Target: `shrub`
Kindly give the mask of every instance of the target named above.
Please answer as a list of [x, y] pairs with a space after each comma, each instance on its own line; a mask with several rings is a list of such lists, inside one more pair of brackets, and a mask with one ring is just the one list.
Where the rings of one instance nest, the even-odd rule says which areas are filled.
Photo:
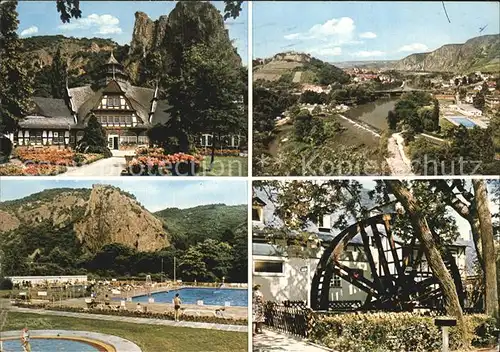
[[[434, 317], [418, 315], [411, 313], [382, 313], [356, 314], [341, 314], [333, 316], [320, 316], [313, 328], [310, 336], [312, 340], [340, 352], [377, 351], [411, 351], [416, 352], [439, 351], [441, 344], [441, 336], [440, 329], [434, 325]], [[458, 336], [453, 328], [450, 329], [450, 342], [452, 349], [462, 343], [486, 346], [494, 339], [493, 333], [494, 325], [494, 320], [484, 315], [472, 315], [466, 316], [467, 336]]]
[[13, 286], [11, 279], [7, 278], [0, 278], [0, 290], [12, 290]]
[[8, 138], [4, 136], [0, 135], [0, 163], [2, 163], [8, 161], [11, 153], [12, 153], [13, 146], [11, 140]]

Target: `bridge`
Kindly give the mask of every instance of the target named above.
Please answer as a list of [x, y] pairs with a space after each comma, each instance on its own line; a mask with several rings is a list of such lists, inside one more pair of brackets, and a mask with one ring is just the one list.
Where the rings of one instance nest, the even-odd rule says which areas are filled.
[[431, 92], [428, 90], [412, 88], [407, 85], [405, 81], [404, 80], [402, 84], [400, 87], [388, 90], [382, 90], [374, 91], [374, 95], [383, 96], [388, 96], [390, 97], [399, 96], [406, 92], [413, 92], [417, 91], [424, 92]]

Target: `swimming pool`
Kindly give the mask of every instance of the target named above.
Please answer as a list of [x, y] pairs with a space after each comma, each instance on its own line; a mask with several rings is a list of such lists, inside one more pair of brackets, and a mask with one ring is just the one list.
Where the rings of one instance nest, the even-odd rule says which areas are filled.
[[[152, 296], [156, 303], [171, 303], [176, 294], [179, 293], [181, 299], [184, 304], [196, 304], [198, 300], [202, 300], [205, 305], [213, 305], [224, 306], [225, 302], [230, 302], [230, 306], [242, 306], [246, 307], [248, 304], [247, 290], [243, 289], [211, 288], [182, 288], [177, 290], [173, 290], [168, 292], [153, 293]], [[131, 299], [135, 302], [148, 302], [148, 296], [138, 296]]]
[[460, 124], [467, 128], [472, 128], [476, 126], [477, 126], [473, 121], [465, 117], [448, 117], [448, 119], [457, 124]]
[[[83, 352], [102, 352], [106, 350], [85, 342], [72, 340], [52, 338], [33, 338], [30, 342], [32, 352], [76, 352], [74, 351]], [[19, 352], [23, 351], [20, 340], [18, 339], [14, 339], [12, 340], [2, 341], [3, 345], [3, 352]]]

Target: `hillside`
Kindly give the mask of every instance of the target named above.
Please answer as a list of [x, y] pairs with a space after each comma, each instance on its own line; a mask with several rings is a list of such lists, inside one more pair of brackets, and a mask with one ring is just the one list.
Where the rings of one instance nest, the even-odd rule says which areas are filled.
[[486, 35], [470, 39], [462, 44], [447, 44], [431, 52], [425, 53], [418, 53], [412, 54], [396, 62], [392, 68], [403, 71], [421, 71], [444, 72], [456, 72], [467, 73], [476, 71], [491, 72], [496, 72], [500, 71], [500, 35]]
[[[174, 256], [181, 262], [185, 257], [192, 261], [192, 251], [201, 253], [197, 260], [205, 262], [204, 256], [209, 249], [223, 250], [221, 257], [227, 270], [221, 273], [212, 267], [220, 258], [207, 267], [205, 272], [195, 274], [198, 281], [212, 281], [217, 277], [226, 276], [227, 281], [246, 282], [247, 250], [247, 215], [246, 206], [226, 206], [222, 204], [206, 205], [188, 209], [169, 208], [161, 211], [162, 216], [150, 213], [131, 194], [112, 186], [94, 185], [92, 189], [75, 189], [63, 188], [46, 190], [17, 200], [0, 202], [0, 263], [5, 275], [58, 275], [91, 273], [106, 277], [127, 276], [142, 276], [148, 273], [159, 275], [165, 261], [165, 273], [171, 278]], [[177, 274], [190, 279], [190, 271], [187, 267]], [[226, 242], [221, 244], [218, 240]]]
[[163, 220], [165, 228], [168, 232], [173, 234], [172, 242], [183, 242], [184, 246], [190, 245], [208, 238], [219, 240], [224, 240], [225, 233], [230, 237], [229, 232], [234, 233], [243, 227], [246, 232], [247, 220], [247, 205], [241, 205], [229, 206], [222, 204], [212, 204], [210, 205], [204, 205], [186, 209], [173, 208], [169, 208], [153, 213], [159, 218]]
[[148, 211], [130, 195], [114, 187], [99, 185], [94, 185], [93, 189], [52, 189], [31, 195], [22, 199], [0, 203], [0, 237], [11, 231], [15, 232], [24, 228], [50, 227], [54, 231], [62, 229], [68, 229], [74, 232], [82, 247], [93, 253], [108, 244], [117, 243], [142, 251], [153, 251], [169, 246], [167, 235], [160, 221]]
[[254, 64], [253, 77], [254, 81], [261, 80], [271, 81], [284, 80], [296, 83], [306, 83], [326, 85], [337, 82], [340, 83], [347, 83], [349, 79], [348, 75], [344, 73], [341, 69], [331, 64], [322, 61], [313, 57], [310, 54], [293, 52], [277, 53], [271, 58], [254, 60]]

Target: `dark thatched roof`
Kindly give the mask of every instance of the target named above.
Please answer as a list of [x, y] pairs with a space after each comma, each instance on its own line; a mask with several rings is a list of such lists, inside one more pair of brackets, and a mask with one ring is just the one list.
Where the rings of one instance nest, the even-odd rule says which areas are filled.
[[48, 117], [73, 117], [70, 110], [63, 99], [59, 99], [39, 97], [34, 97], [33, 100], [35, 104], [35, 107], [32, 115], [36, 115]]
[[20, 121], [19, 120], [19, 124], [21, 128], [33, 128], [56, 129], [64, 129], [66, 130], [75, 127], [74, 123], [74, 119], [71, 117], [55, 117], [33, 116], [28, 116]]
[[171, 116], [168, 110], [170, 107], [167, 101], [161, 100], [158, 103], [151, 122], [151, 125], [155, 125], [159, 123], [161, 124], [165, 124], [166, 123], [170, 120]]

